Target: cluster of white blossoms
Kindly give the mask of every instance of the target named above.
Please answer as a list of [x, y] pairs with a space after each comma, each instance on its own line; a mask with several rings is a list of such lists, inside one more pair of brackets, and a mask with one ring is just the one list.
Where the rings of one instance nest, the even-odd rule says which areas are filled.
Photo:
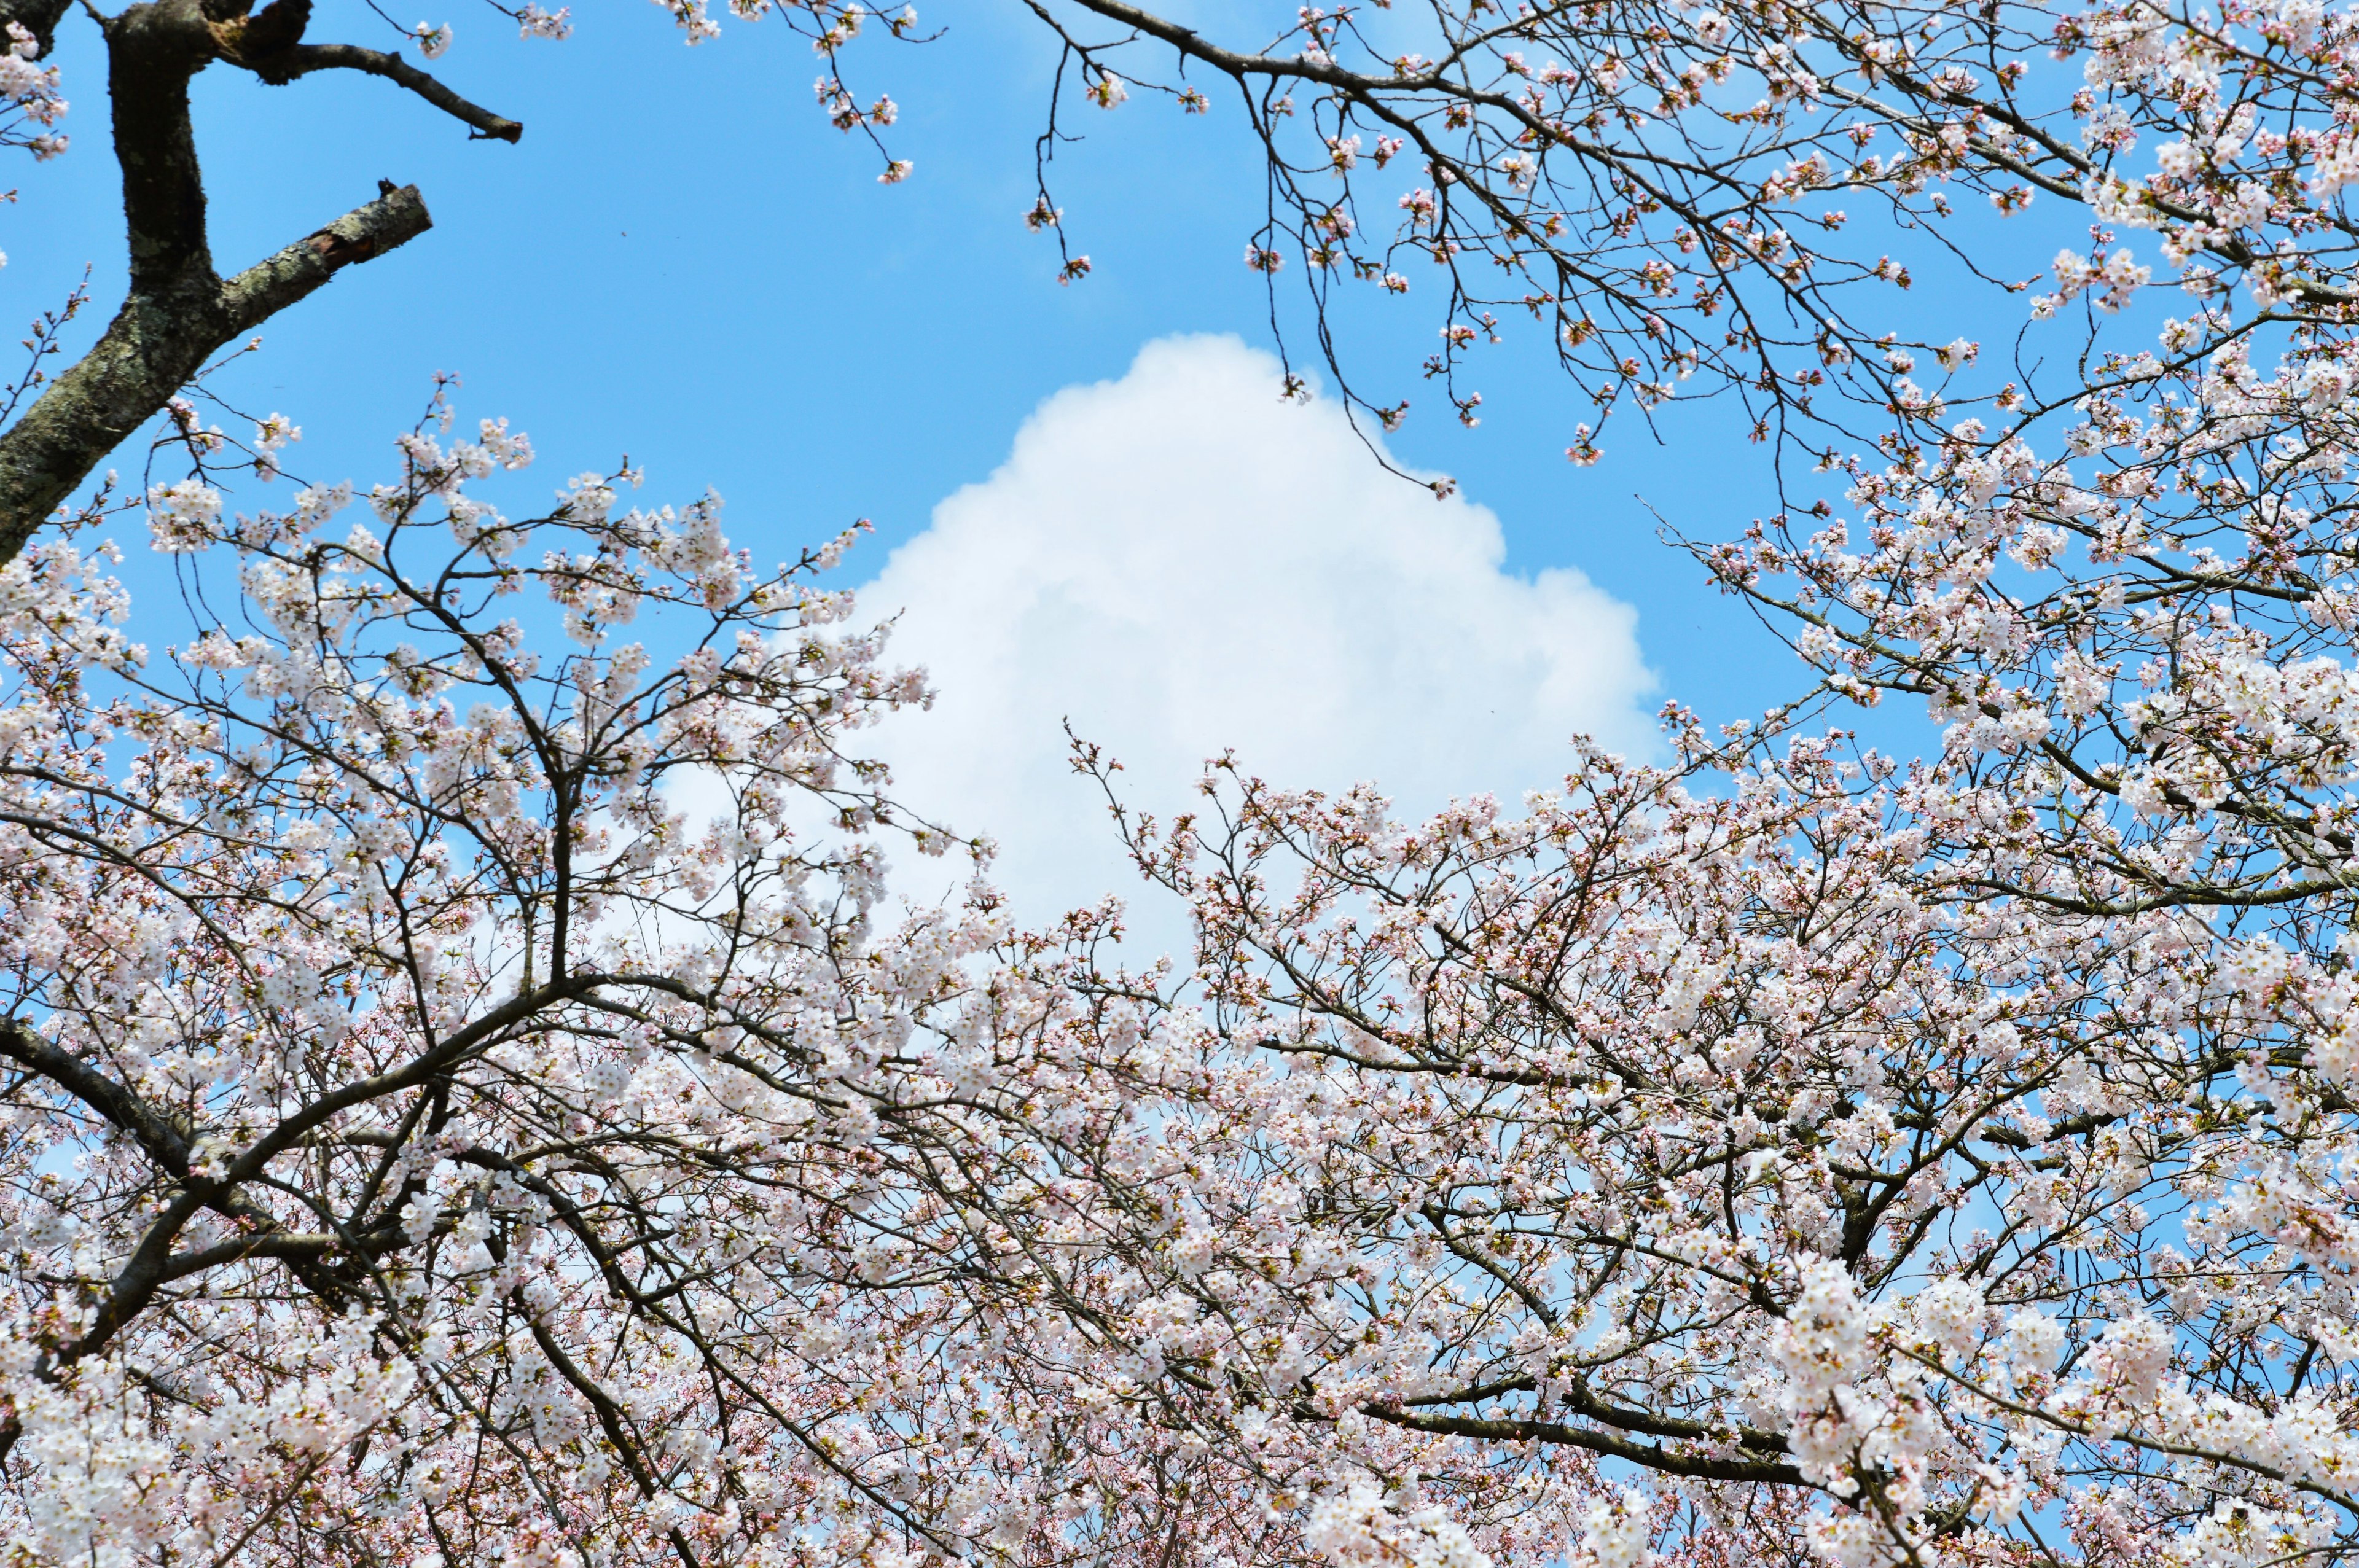
[[49, 159], [67, 150], [69, 137], [52, 129], [70, 107], [60, 94], [60, 76], [58, 68], [36, 65], [42, 52], [39, 40], [23, 24], [11, 19], [0, 32], [6, 45], [0, 49], [0, 146], [24, 146], [38, 159]]
[[1401, 1565], [1405, 1568], [1487, 1568], [1490, 1560], [1476, 1550], [1463, 1529], [1438, 1506], [1399, 1508], [1372, 1483], [1364, 1482], [1321, 1498], [1310, 1507], [1303, 1533], [1304, 1543], [1337, 1568], [1375, 1568], [1379, 1565]]

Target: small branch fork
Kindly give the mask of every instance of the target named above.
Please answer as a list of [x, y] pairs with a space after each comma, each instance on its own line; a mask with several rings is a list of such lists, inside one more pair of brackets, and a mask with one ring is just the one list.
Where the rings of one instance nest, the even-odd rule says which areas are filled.
[[[189, 105], [191, 79], [218, 59], [275, 86], [325, 70], [354, 70], [392, 81], [468, 126], [475, 138], [516, 142], [523, 126], [482, 108], [396, 55], [350, 45], [305, 43], [312, 0], [274, 0], [256, 12], [251, 0], [144, 0], [110, 17], [92, 11], [106, 41], [114, 144], [121, 167], [132, 286], [120, 309], [91, 352], [50, 382], [35, 405], [0, 436], [0, 564], [14, 558], [105, 457], [163, 406], [215, 352], [320, 287], [339, 272], [404, 244], [432, 226], [418, 189], [381, 181], [379, 196], [225, 280], [215, 271], [207, 239], [206, 200]], [[64, 7], [46, 0], [0, 0], [0, 23], [24, 11], [46, 42]]]

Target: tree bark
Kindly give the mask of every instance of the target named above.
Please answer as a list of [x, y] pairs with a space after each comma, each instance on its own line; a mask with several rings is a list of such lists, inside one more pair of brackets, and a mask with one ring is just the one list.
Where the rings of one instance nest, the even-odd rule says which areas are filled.
[[16, 557], [33, 534], [105, 456], [161, 408], [214, 351], [321, 286], [339, 270], [404, 243], [430, 227], [430, 218], [415, 185], [392, 189], [223, 284], [216, 281], [210, 296], [159, 299], [133, 293], [92, 351], [59, 377], [20, 421], [0, 437], [0, 565]]
[[[215, 270], [207, 241], [205, 193], [189, 109], [189, 83], [215, 59], [227, 59], [269, 81], [345, 61], [308, 59], [299, 42], [310, 0], [278, 0], [249, 18], [246, 0], [149, 0], [103, 22], [116, 156], [121, 168], [131, 277], [129, 293], [95, 348], [54, 381], [17, 423], [0, 436], [0, 564], [12, 559], [108, 454], [157, 413], [219, 350], [326, 283], [336, 272], [400, 245], [431, 226], [417, 188], [382, 185], [380, 196], [223, 282]], [[12, 14], [46, 38], [63, 7], [53, 0], [0, 0], [0, 22]], [[497, 127], [483, 133], [515, 139]]]

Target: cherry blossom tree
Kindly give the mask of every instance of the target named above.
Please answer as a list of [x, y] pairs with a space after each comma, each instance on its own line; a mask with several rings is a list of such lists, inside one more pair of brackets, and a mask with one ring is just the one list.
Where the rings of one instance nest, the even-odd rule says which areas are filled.
[[[1190, 1035], [1087, 984], [1113, 917], [1082, 913], [1045, 935], [1015, 934], [983, 884], [962, 906], [891, 913], [880, 840], [923, 855], [982, 850], [894, 807], [853, 742], [871, 718], [926, 698], [917, 676], [882, 663], [882, 634], [842, 630], [851, 599], [815, 584], [852, 535], [763, 573], [720, 532], [718, 503], [626, 508], [636, 473], [580, 475], [539, 515], [507, 517], [531, 445], [495, 419], [465, 437], [439, 396], [380, 486], [304, 487], [280, 510], [232, 513], [220, 484], [239, 447], [179, 409], [192, 472], [144, 498], [151, 545], [177, 558], [197, 627], [169, 647], [132, 641], [114, 549], [80, 525], [53, 531], [0, 570], [0, 877], [9, 1021], [0, 1031], [0, 1528], [22, 1563], [916, 1563], [951, 1560], [1181, 1560], [1182, 1530], [1272, 1531], [1260, 1498], [1223, 1495], [1201, 1447], [1146, 1444], [1105, 1385], [1130, 1356], [1100, 1296], [1065, 1289], [1054, 1267], [1103, 1199], [1101, 1152], [1148, 1146], [1176, 1092], [1205, 1080]], [[271, 419], [241, 458], [266, 477], [291, 428]]]
[[[1380, 1563], [2265, 1564], [2359, 1555], [2354, 1177], [2354, 572], [2349, 59], [2359, 13], [2319, 8], [1593, 5], [1307, 10], [1236, 46], [1115, 0], [1043, 0], [1082, 110], [1238, 88], [1273, 181], [1248, 265], [1398, 296], [1421, 259], [1446, 279], [1435, 374], [1471, 419], [1466, 359], [1527, 306], [1594, 403], [1570, 451], [1692, 378], [1751, 400], [1757, 432], [1808, 454], [1744, 538], [1694, 543], [1701, 568], [1786, 633], [1805, 665], [1791, 709], [1717, 733], [1675, 712], [1663, 766], [1578, 753], [1561, 792], [1401, 824], [1372, 787], [1331, 799], [1215, 768], [1201, 811], [1169, 824], [1116, 814], [1145, 872], [1195, 909], [1192, 964], [1132, 966], [1112, 907], [1017, 933], [982, 881], [960, 907], [896, 911], [881, 848], [968, 855], [980, 845], [897, 810], [857, 730], [924, 693], [814, 580], [839, 544], [762, 574], [722, 535], [716, 504], [628, 509], [629, 473], [576, 479], [546, 511], [513, 501], [530, 448], [495, 419], [464, 440], [439, 399], [383, 486], [236, 514], [214, 481], [234, 461], [269, 478], [291, 426], [226, 436], [173, 395], [250, 323], [424, 226], [401, 189], [224, 285], [207, 257], [185, 85], [199, 68], [371, 70], [495, 137], [515, 130], [396, 57], [310, 43], [291, 0], [247, 16], [160, 0], [103, 21], [126, 158], [134, 294], [92, 355], [49, 379], [0, 445], [0, 942], [5, 947], [0, 1513], [27, 1562]], [[189, 474], [130, 501], [183, 570], [192, 622], [164, 648], [133, 643], [101, 528], [118, 499], [70, 504], [105, 451], [155, 415]], [[61, 86], [40, 62], [62, 8], [14, 11], [2, 138], [56, 154]], [[832, 68], [865, 11], [793, 11], [828, 60], [821, 106], [845, 131], [889, 128]], [[1913, 271], [1985, 278], [1970, 319], [1897, 301]], [[2034, 279], [2010, 236], [2063, 206], [2087, 225]], [[2012, 367], [1968, 331], [2017, 333]], [[1034, 227], [1068, 230], [1044, 178]]]
[[[2345, 308], [2340, 70], [2349, 20], [2301, 0], [2288, 10], [2148, 4], [1707, 7], [1682, 0], [1465, 0], [1290, 9], [1231, 39], [1118, 0], [1044, 0], [1033, 9], [1061, 54], [1040, 144], [1041, 189], [1026, 222], [1056, 236], [1067, 281], [1088, 273], [1049, 180], [1069, 118], [1148, 96], [1201, 114], [1230, 92], [1264, 151], [1270, 203], [1244, 255], [1275, 287], [1293, 262], [1343, 396], [1389, 427], [1407, 415], [1407, 398], [1363, 396], [1335, 342], [1337, 289], [1435, 298], [1440, 344], [1424, 369], [1469, 423], [1482, 403], [1469, 358], [1526, 319], [1548, 339], [1588, 406], [1568, 425], [1568, 456], [1587, 464], [1617, 411], [1646, 415], [1680, 394], [1732, 393], [1746, 405], [1753, 437], [1819, 460], [1852, 442], [1937, 441], [1961, 411], [2018, 427], [2069, 408], [2105, 334], [1981, 374], [1982, 330], [2031, 297], [2117, 312], [2164, 266], [2224, 301], [2250, 277], [2257, 309], [2330, 323]], [[310, 6], [145, 0], [103, 20], [133, 272], [131, 293], [103, 338], [0, 433], [0, 552], [14, 549], [217, 352], [351, 265], [408, 243], [429, 223], [421, 195], [400, 186], [224, 282], [205, 243], [203, 177], [185, 104], [190, 78], [217, 64], [272, 83], [323, 70], [360, 70], [426, 99], [478, 138], [513, 142], [523, 129], [394, 50], [310, 39]], [[898, 114], [891, 98], [853, 91], [844, 56], [862, 36], [919, 39], [916, 16], [834, 0], [733, 5], [740, 20], [777, 17], [812, 40], [824, 117], [871, 142], [890, 184], [913, 168], [885, 143]], [[56, 72], [39, 66], [60, 27], [83, 20], [61, 0], [7, 0], [12, 66], [0, 89], [37, 157], [62, 151]], [[2248, 330], [2236, 311], [2194, 313], [2178, 351], [2194, 356]], [[532, 5], [495, 7], [529, 37], [563, 38], [573, 17]], [[425, 24], [391, 40], [437, 62], [451, 47], [451, 26]], [[701, 0], [666, 5], [691, 44], [723, 30]], [[2044, 291], [2038, 234], [2069, 246]], [[2142, 262], [2122, 231], [2155, 229], [2158, 247]], [[1919, 276], [1940, 285], [1939, 302], [1907, 294]]]
[[[2266, 1563], [2349, 1560], [2359, 1543], [2354, 1468], [2353, 1125], [2351, 324], [2341, 173], [2347, 16], [2138, 5], [2038, 16], [1998, 7], [1857, 18], [1782, 9], [1698, 15], [1616, 45], [1606, 7], [1549, 39], [1561, 61], [1617, 48], [1637, 92], [1665, 56], [1745, 34], [1742, 61], [1812, 73], [1783, 93], [1703, 92], [1704, 115], [1792, 138], [1803, 119], [1919, 135], [1898, 164], [1842, 166], [1830, 180], [1942, 209], [1942, 178], [2019, 211], [2002, 177], [2089, 207], [2092, 232], [2022, 292], [2017, 375], [1976, 396], [1978, 346], [1852, 341], [1888, 417], [1863, 456], [1833, 449], [1745, 538], [1693, 546], [1723, 588], [1755, 600], [1817, 675], [1817, 690], [1764, 729], [1713, 736], [1676, 719], [1677, 763], [1652, 770], [1594, 756], [1521, 816], [1483, 800], [1405, 826], [1372, 791], [1330, 800], [1217, 772], [1197, 816], [1127, 827], [1147, 873], [1195, 903], [1198, 967], [1180, 982], [1101, 971], [1072, 980], [1198, 1044], [1201, 1076], [1173, 1095], [1152, 1147], [1103, 1164], [1093, 1242], [1063, 1265], [1068, 1289], [1125, 1326], [1104, 1390], [1171, 1447], [1215, 1455], [1282, 1520], [1289, 1549], [1339, 1563]], [[1340, 174], [1364, 178], [1349, 126], [1395, 117], [1493, 142], [1433, 189], [1497, 193], [1499, 158], [1594, 162], [1514, 112], [1401, 66], [1390, 85], [1337, 64], [1360, 34], [1306, 16], [1309, 50], [1242, 59], [1165, 38], [1190, 59], [1316, 98]], [[1928, 705], [1926, 755], [1906, 763], [1805, 719], [1897, 697]], [[1495, 260], [1551, 269], [1545, 213], [1482, 208]], [[1677, 105], [1623, 124], [1627, 157], [1680, 161]], [[1535, 96], [1600, 92], [1594, 71], [1524, 62]], [[2010, 18], [1973, 81], [1941, 43]], [[1825, 168], [1783, 190], [1729, 190], [1730, 208], [1819, 188]], [[1527, 43], [1531, 15], [1511, 14], [1483, 46]], [[1799, 170], [1835, 142], [1778, 144]], [[2182, 317], [2146, 303], [2161, 286], [2183, 291]], [[1506, 188], [1548, 201], [1527, 160]], [[2158, 232], [2149, 260], [2120, 242], [2129, 229]], [[1791, 351], [1836, 319], [1802, 314]], [[1644, 254], [1644, 200], [1621, 236]], [[1920, 354], [1953, 381], [1919, 386]]]
[[[1904, 768], [1834, 736], [1795, 740], [1772, 761], [1683, 729], [1684, 763], [1658, 770], [1589, 755], [1564, 789], [1511, 821], [1485, 800], [1403, 826], [1366, 790], [1332, 800], [1224, 778], [1199, 817], [1131, 829], [1147, 871], [1193, 901], [1202, 934], [1195, 983], [1159, 995], [1134, 976], [1074, 978], [1197, 1046], [1199, 1066], [1147, 1142], [1102, 1158], [1093, 1230], [1060, 1264], [1065, 1288], [1121, 1326], [1128, 1360], [1099, 1361], [1106, 1390], [1176, 1451], [1218, 1454], [1304, 1556], [1337, 1563], [2004, 1563], [2029, 1552], [2093, 1562], [2248, 1563], [2348, 1554], [2353, 1541], [2349, 1150], [2353, 983], [2337, 920], [2213, 921], [2116, 870], [2047, 865], [2040, 822], [2014, 788], [1936, 762]], [[2066, 878], [2101, 914], [2035, 896]]]
[[[892, 812], [843, 742], [872, 715], [921, 698], [914, 677], [880, 665], [877, 637], [834, 630], [849, 600], [810, 585], [849, 538], [765, 574], [721, 535], [717, 504], [625, 511], [628, 474], [582, 477], [539, 518], [511, 523], [484, 493], [532, 454], [498, 422], [457, 441], [439, 403], [386, 486], [304, 490], [286, 510], [232, 515], [202, 476], [150, 497], [157, 547], [183, 554], [201, 600], [242, 608], [169, 649], [132, 643], [105, 550], [71, 533], [38, 540], [6, 568], [6, 1032], [5, 1511], [15, 1550], [38, 1561], [898, 1561], [988, 1466], [957, 1457], [1019, 1442], [965, 1398], [937, 1279], [973, 1240], [951, 1196], [988, 1173], [993, 1141], [950, 1126], [967, 1055], [965, 957], [1003, 934], [986, 907], [881, 921], [877, 833], [936, 852], [951, 843]], [[660, 657], [619, 630], [652, 611], [669, 617]], [[684, 775], [701, 781], [694, 816], [672, 799]]]

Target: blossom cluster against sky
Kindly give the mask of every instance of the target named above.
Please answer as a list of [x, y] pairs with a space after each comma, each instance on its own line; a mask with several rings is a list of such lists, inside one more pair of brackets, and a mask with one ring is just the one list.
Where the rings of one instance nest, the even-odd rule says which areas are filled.
[[[501, 414], [532, 434], [558, 476], [628, 460], [648, 471], [647, 499], [722, 493], [734, 535], [780, 554], [865, 515], [878, 533], [844, 568], [945, 693], [931, 732], [892, 736], [909, 785], [939, 816], [998, 835], [1007, 880], [1061, 898], [1122, 875], [1103, 834], [1071, 849], [1061, 719], [1114, 745], [1143, 800], [1166, 801], [1221, 746], [1277, 779], [1329, 785], [1375, 776], [1411, 807], [1480, 787], [1510, 798], [1559, 777], [1572, 728], [1643, 752], [1662, 697], [1733, 719], [1792, 694], [1800, 668], [1658, 531], [1725, 537], [1764, 507], [1766, 467], [1727, 416], [1673, 409], [1659, 445], [1626, 423], [1601, 465], [1577, 470], [1561, 455], [1581, 410], [1530, 331], [1495, 350], [1481, 427], [1462, 430], [1416, 374], [1434, 326], [1430, 300], [1354, 305], [1353, 368], [1372, 393], [1413, 401], [1388, 449], [1401, 463], [1456, 477], [1461, 497], [1443, 503], [1380, 469], [1327, 397], [1306, 410], [1276, 400], [1267, 297], [1238, 256], [1257, 216], [1255, 152], [1225, 103], [1201, 118], [1143, 99], [1076, 121], [1055, 171], [1073, 243], [1095, 261], [1082, 284], [1056, 286], [1053, 246], [1023, 226], [1054, 55], [1015, 8], [967, 2], [921, 11], [938, 41], [862, 50], [853, 86], [901, 103], [892, 150], [916, 166], [906, 184], [880, 186], [874, 151], [829, 129], [811, 103], [809, 48], [779, 29], [741, 25], [691, 50], [652, 7], [583, 7], [569, 41], [525, 41], [496, 14], [460, 10], [438, 73], [527, 124], [519, 146], [478, 142], [386, 83], [338, 72], [273, 89], [216, 70], [197, 84], [218, 258], [235, 266], [394, 179], [419, 183], [437, 222], [429, 236], [306, 302], [212, 383], [245, 415], [282, 411], [306, 431], [285, 460], [302, 480], [373, 471], [388, 435], [416, 416], [437, 371], [461, 373], [462, 415]], [[96, 300], [120, 297], [120, 209], [87, 161], [109, 157], [96, 114], [76, 117], [68, 157], [19, 173], [22, 205], [0, 211], [5, 302], [29, 319], [91, 266]], [[325, 0], [312, 36], [395, 44], [361, 0]], [[59, 57], [69, 94], [103, 70], [92, 28], [68, 27]], [[1288, 275], [1279, 314], [1309, 349]], [[135, 549], [129, 576], [161, 584]]]

